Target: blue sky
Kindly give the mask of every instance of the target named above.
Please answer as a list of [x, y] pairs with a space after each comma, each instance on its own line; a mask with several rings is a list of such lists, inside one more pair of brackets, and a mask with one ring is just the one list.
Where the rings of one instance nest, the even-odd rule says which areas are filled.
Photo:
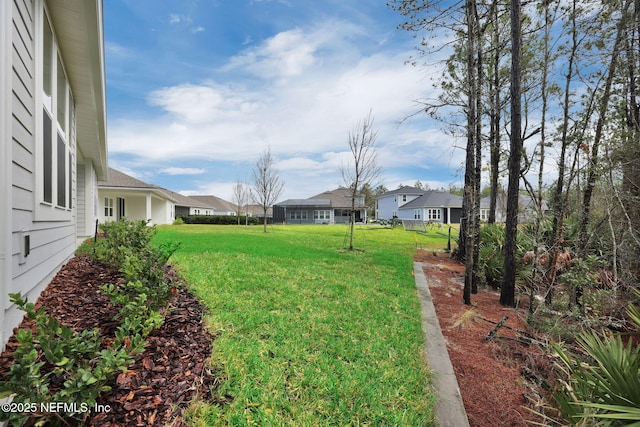
[[252, 169], [261, 152], [269, 146], [285, 186], [281, 199], [309, 197], [344, 184], [339, 168], [350, 161], [347, 143], [348, 132], [371, 111], [379, 134], [378, 161], [382, 168], [380, 183], [392, 190], [401, 184], [412, 185], [419, 180], [433, 188], [460, 183], [464, 150], [454, 148], [457, 142], [440, 130], [440, 126], [422, 114], [400, 123], [419, 108], [415, 100], [434, 96], [431, 78], [438, 70], [404, 64], [416, 50], [413, 35], [395, 28], [403, 17], [378, 0], [110, 0], [104, 2], [109, 158], [112, 167], [148, 182], [185, 194], [213, 194], [232, 201], [232, 188], [238, 180], [249, 183]]

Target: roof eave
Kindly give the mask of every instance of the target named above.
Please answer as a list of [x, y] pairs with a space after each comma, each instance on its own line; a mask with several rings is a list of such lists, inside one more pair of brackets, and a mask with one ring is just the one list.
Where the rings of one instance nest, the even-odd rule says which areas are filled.
[[99, 180], [106, 180], [108, 172], [108, 153], [106, 123], [106, 99], [102, 0], [56, 0], [47, 2], [48, 8], [54, 27], [67, 74], [74, 95], [77, 127], [77, 143], [83, 157], [91, 161]]

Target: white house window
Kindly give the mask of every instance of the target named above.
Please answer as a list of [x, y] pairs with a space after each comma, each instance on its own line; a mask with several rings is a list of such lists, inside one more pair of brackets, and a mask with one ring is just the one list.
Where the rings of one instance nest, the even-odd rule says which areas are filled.
[[117, 200], [117, 206], [118, 214], [117, 219], [119, 220], [124, 217], [126, 216], [125, 213], [125, 199], [123, 198], [118, 197]]
[[421, 209], [414, 209], [414, 219], [421, 219]]
[[38, 185], [36, 193], [37, 203], [37, 215], [42, 219], [71, 219], [70, 213], [73, 206], [73, 169], [75, 154], [75, 117], [74, 100], [59, 50], [46, 11], [42, 8], [40, 37], [39, 72], [41, 89], [40, 96], [42, 106], [38, 109], [42, 117], [37, 122], [38, 146], [36, 152], [38, 163], [36, 171]]
[[308, 218], [306, 210], [292, 210], [294, 211], [290, 211], [290, 219], [295, 220], [305, 220]]
[[314, 212], [314, 219], [317, 220], [330, 220], [331, 211], [329, 210], [317, 210], [315, 211]]
[[402, 196], [402, 201], [405, 202], [407, 201], [407, 196], [408, 195], [404, 194]]
[[105, 218], [112, 218], [114, 215], [114, 200], [111, 198], [105, 197], [104, 202], [105, 214]]
[[480, 209], [480, 220], [483, 221], [488, 221], [489, 211], [489, 209]]
[[441, 220], [441, 209], [437, 208], [439, 209], [427, 209], [427, 219], [430, 220]]

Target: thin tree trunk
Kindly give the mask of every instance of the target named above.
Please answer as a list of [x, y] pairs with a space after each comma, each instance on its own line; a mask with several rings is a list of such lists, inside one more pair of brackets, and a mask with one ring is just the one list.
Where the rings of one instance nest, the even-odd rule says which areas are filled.
[[568, 133], [570, 118], [570, 108], [571, 86], [574, 73], [574, 64], [578, 48], [576, 17], [576, 0], [573, 0], [572, 5], [571, 21], [572, 27], [572, 40], [571, 51], [568, 60], [568, 69], [565, 80], [563, 111], [563, 115], [560, 156], [558, 160], [558, 177], [553, 197], [554, 211], [552, 226], [553, 245], [550, 258], [551, 262], [551, 270], [549, 276], [548, 284], [549, 288], [544, 299], [547, 304], [551, 304], [553, 299], [556, 271], [556, 259], [563, 245], [563, 227], [566, 208], [566, 199], [563, 195], [564, 189], [564, 181], [566, 169], [566, 155], [568, 144]]
[[593, 192], [596, 182], [600, 175], [598, 170], [599, 166], [599, 147], [602, 139], [602, 135], [604, 124], [608, 117], [607, 113], [608, 109], [612, 86], [617, 67], [618, 60], [623, 33], [626, 29], [627, 12], [630, 1], [626, 1], [622, 11], [622, 15], [619, 22], [610, 62], [608, 68], [603, 94], [599, 104], [598, 118], [595, 131], [594, 140], [591, 149], [591, 155], [589, 161], [589, 168], [586, 185], [584, 190], [582, 208], [580, 226], [578, 238], [578, 255], [582, 257], [586, 256], [588, 252], [588, 226], [590, 218], [591, 202]]
[[542, 223], [545, 214], [542, 208], [543, 196], [543, 186], [546, 138], [546, 117], [548, 105], [548, 92], [547, 88], [549, 68], [551, 60], [549, 42], [551, 35], [551, 23], [549, 2], [545, 2], [544, 7], [544, 24], [545, 28], [543, 44], [544, 48], [544, 54], [541, 87], [542, 106], [540, 134], [540, 154], [537, 189], [536, 196], [536, 201], [537, 213], [535, 223], [535, 228], [531, 280], [531, 287], [529, 297], [529, 313], [533, 315], [534, 309], [534, 297], [537, 290], [539, 263], [539, 244], [541, 240], [541, 233]]
[[499, 177], [500, 151], [500, 127], [501, 113], [500, 90], [500, 49], [499, 45], [500, 41], [499, 33], [498, 10], [496, 6], [493, 11], [493, 18], [494, 24], [492, 37], [493, 39], [494, 55], [492, 59], [493, 77], [492, 83], [493, 87], [490, 96], [490, 134], [489, 138], [490, 150], [490, 197], [489, 212], [487, 222], [494, 225], [496, 221], [496, 213]]

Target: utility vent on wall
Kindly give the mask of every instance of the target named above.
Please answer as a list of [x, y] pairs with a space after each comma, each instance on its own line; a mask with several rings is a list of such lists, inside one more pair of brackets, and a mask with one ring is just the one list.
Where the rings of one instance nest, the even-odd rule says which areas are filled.
[[28, 257], [30, 253], [30, 235], [26, 229], [22, 229], [20, 233], [20, 243], [21, 243], [19, 264], [25, 264]]

